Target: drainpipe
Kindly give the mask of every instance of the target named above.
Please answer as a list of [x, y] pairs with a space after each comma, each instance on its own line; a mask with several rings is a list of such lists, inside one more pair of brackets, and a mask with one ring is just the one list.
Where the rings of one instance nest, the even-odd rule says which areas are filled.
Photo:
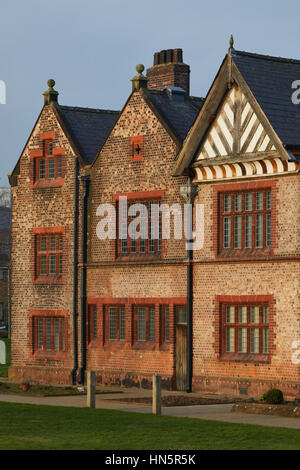
[[71, 384], [74, 385], [76, 384], [78, 364], [78, 310], [77, 306], [78, 288], [78, 222], [78, 167], [79, 169], [78, 161], [78, 157], [75, 157], [75, 161], [74, 198], [74, 228], [73, 243], [74, 247], [73, 252], [73, 340], [74, 362], [74, 366], [71, 372]]
[[6, 271], [7, 273], [7, 313], [8, 332], [8, 336], [10, 339], [10, 281], [10, 267], [8, 266], [1, 266], [0, 264], [0, 270], [2, 271]]
[[[186, 392], [188, 393], [192, 392], [193, 361], [193, 249], [187, 249], [187, 322], [187, 365], [186, 388]], [[185, 201], [185, 203], [191, 205], [191, 224], [187, 243], [191, 244], [193, 241], [193, 226], [194, 200], [198, 191], [198, 187], [192, 183], [193, 178], [189, 177], [187, 185], [181, 186], [181, 195]]]
[[81, 246], [81, 279], [81, 365], [78, 378], [78, 383], [83, 385], [85, 381], [86, 362], [86, 293], [86, 273], [87, 251], [87, 208], [89, 188], [89, 175], [84, 175], [79, 177], [82, 183], [83, 188], [82, 203], [82, 223]]
[[186, 383], [187, 387], [186, 390], [189, 394], [192, 390], [192, 379], [193, 357], [193, 250], [187, 250], [188, 259], [187, 272], [187, 378]]

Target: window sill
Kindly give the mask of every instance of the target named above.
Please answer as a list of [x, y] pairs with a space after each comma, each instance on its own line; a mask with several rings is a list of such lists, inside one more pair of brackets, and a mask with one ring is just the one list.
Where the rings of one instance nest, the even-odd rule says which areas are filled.
[[58, 351], [46, 350], [48, 351], [42, 350], [37, 350], [33, 352], [32, 357], [36, 359], [40, 359], [59, 360], [64, 360], [68, 358], [68, 355], [66, 351]]
[[34, 188], [43, 188], [56, 187], [60, 187], [64, 185], [64, 178], [56, 178], [52, 179], [49, 179], [39, 180], [35, 182], [31, 182], [31, 187]]
[[270, 363], [270, 355], [268, 354], [243, 353], [242, 353], [223, 353], [222, 355], [221, 353], [219, 360], [222, 362], [235, 362], [241, 363], [239, 362], [248, 363], [263, 363], [267, 364]]
[[169, 342], [168, 343], [164, 343], [160, 344], [159, 350], [162, 351], [170, 351], [171, 348], [169, 347], [171, 346]]
[[52, 276], [49, 275], [45, 276], [40, 276], [36, 278], [33, 278], [33, 283], [36, 284], [53, 284], [60, 285], [65, 283], [65, 277], [63, 276]]
[[270, 256], [274, 253], [272, 253], [272, 248], [270, 247], [265, 247], [267, 248], [244, 249], [223, 249], [219, 251], [217, 257], [220, 258], [242, 258], [240, 259], [247, 258], [258, 258], [263, 257]]
[[132, 349], [141, 350], [149, 350], [154, 351], [156, 343], [153, 341], [137, 341], [132, 345]]
[[116, 261], [125, 262], [131, 261], [133, 262], [146, 260], [144, 261], [151, 261], [160, 260], [162, 259], [161, 252], [157, 252], [159, 253], [142, 253], [118, 254], [116, 258]]

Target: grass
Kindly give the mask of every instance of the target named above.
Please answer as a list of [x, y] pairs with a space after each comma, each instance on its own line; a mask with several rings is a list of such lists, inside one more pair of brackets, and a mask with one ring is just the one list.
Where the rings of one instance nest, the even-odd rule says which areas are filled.
[[7, 351], [6, 364], [4, 365], [0, 364], [0, 377], [8, 377], [8, 368], [10, 364], [10, 339], [8, 338], [1, 338], [0, 336], [0, 340], [4, 341], [6, 345], [6, 353]]
[[187, 418], [160, 417], [149, 414], [132, 413], [109, 410], [6, 403], [0, 403], [0, 449], [15, 450], [48, 450], [52, 449], [65, 450], [174, 450], [289, 450], [300, 448], [300, 430], [293, 429], [265, 427], [253, 425], [224, 423]]
[[[36, 385], [32, 384], [27, 392], [23, 391], [20, 384], [14, 383], [8, 383], [0, 381], [0, 394], [19, 394], [29, 396], [42, 396], [40, 397], [58, 396], [86, 395], [86, 391], [82, 392], [75, 387], [70, 386], [62, 387], [64, 386], [57, 387], [55, 386], [38, 384]], [[104, 390], [102, 391], [96, 390], [96, 394], [108, 394], [113, 392], [110, 390]], [[112, 393], [123, 393], [118, 391]]]

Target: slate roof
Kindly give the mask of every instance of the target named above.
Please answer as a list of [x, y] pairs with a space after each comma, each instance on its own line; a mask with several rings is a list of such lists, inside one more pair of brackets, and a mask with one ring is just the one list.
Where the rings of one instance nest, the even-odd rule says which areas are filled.
[[0, 208], [4, 207], [9, 208], [11, 207], [11, 190], [8, 188], [0, 188]]
[[[184, 140], [195, 120], [204, 102], [203, 98], [192, 97], [182, 93], [175, 91], [173, 87], [166, 87], [163, 91], [151, 90], [145, 90], [148, 96], [155, 107], [164, 120], [170, 127], [180, 141]], [[172, 91], [173, 88], [173, 93], [168, 93], [168, 89]], [[182, 95], [180, 97], [175, 95]]]
[[92, 163], [109, 134], [119, 116], [119, 111], [104, 110], [88, 108], [65, 106], [60, 105], [58, 108], [60, 114], [74, 142], [79, 149], [88, 164]]
[[2, 230], [6, 230], [10, 229], [11, 225], [11, 212], [10, 208], [6, 208], [0, 207], [0, 231]]
[[294, 80], [300, 80], [300, 61], [298, 60], [280, 58], [239, 51], [232, 49], [232, 57], [235, 63], [259, 104], [269, 120], [272, 126], [284, 145], [288, 147], [300, 147], [300, 105], [296, 105], [292, 103], [292, 94], [295, 90], [291, 87]]

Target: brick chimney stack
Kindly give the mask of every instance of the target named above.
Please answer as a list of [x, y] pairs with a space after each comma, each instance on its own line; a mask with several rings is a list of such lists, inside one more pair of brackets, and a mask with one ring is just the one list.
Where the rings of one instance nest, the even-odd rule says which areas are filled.
[[154, 54], [154, 63], [152, 67], [147, 70], [147, 74], [148, 84], [147, 88], [151, 90], [163, 90], [167, 86], [174, 86], [183, 88], [189, 95], [190, 87], [189, 82], [190, 66], [183, 63], [183, 56], [182, 49], [169, 49], [167, 50], [163, 50]]

